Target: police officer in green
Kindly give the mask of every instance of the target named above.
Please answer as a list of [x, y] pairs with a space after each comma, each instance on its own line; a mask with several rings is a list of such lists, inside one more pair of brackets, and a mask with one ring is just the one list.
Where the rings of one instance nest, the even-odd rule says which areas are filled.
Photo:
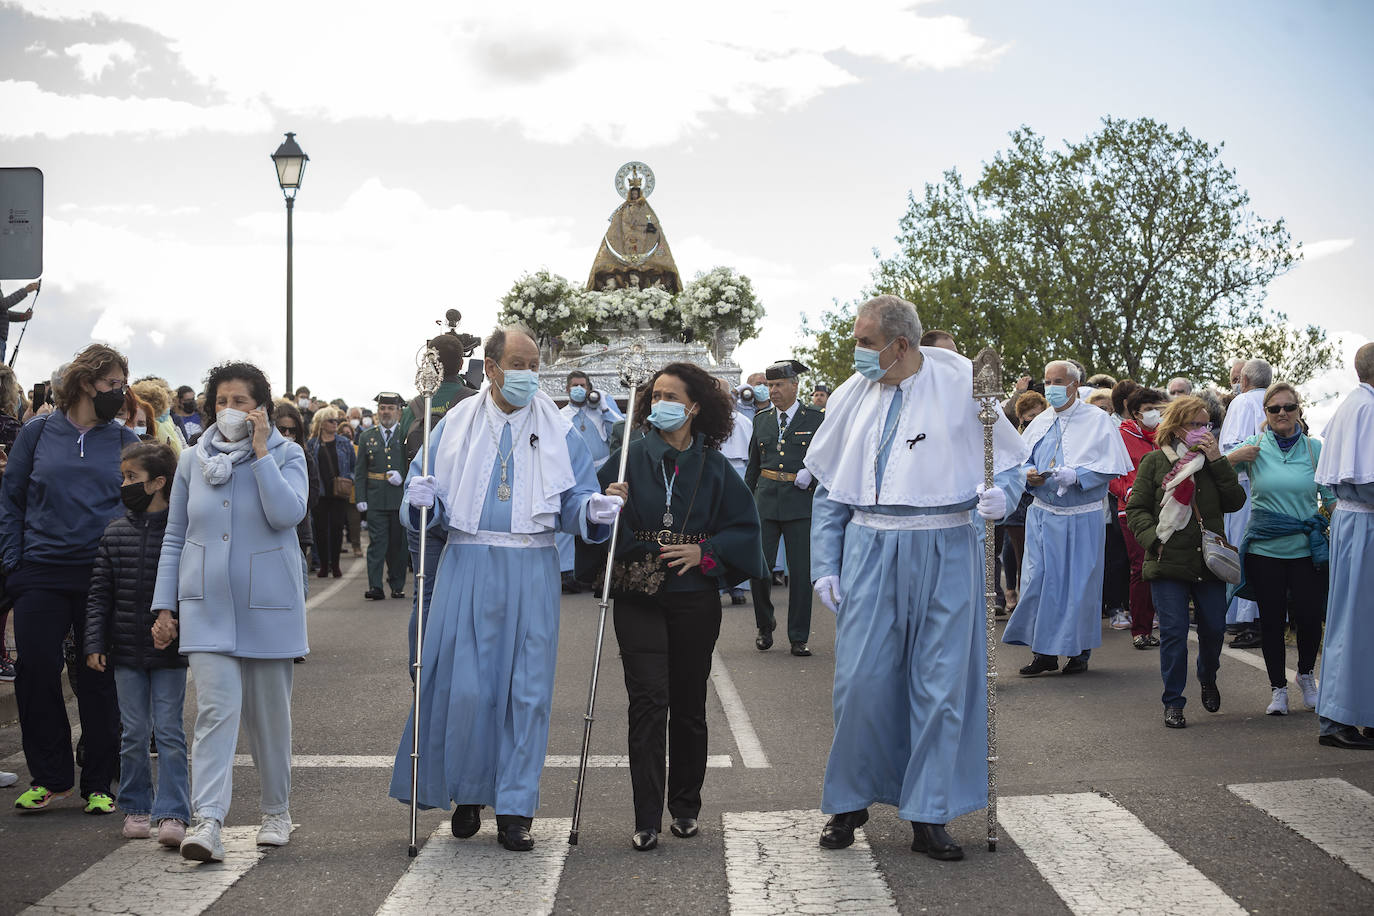
[[376, 396], [378, 424], [361, 433], [357, 443], [358, 454], [354, 472], [355, 494], [359, 511], [368, 513], [369, 544], [367, 554], [369, 586], [364, 598], [381, 599], [385, 596], [382, 587], [384, 561], [392, 598], [403, 598], [408, 562], [407, 540], [399, 516], [404, 478], [408, 465], [404, 431], [399, 427], [398, 419], [405, 402], [400, 393], [384, 392]]
[[[792, 656], [811, 656], [808, 645], [812, 599], [810, 575], [810, 533], [814, 480], [802, 463], [809, 444], [825, 415], [822, 410], [802, 404], [798, 399], [799, 375], [808, 369], [796, 360], [783, 360], [768, 367], [764, 373], [769, 390], [770, 405], [755, 414], [745, 481], [754, 492], [761, 524], [764, 555], [770, 564], [777, 553], [779, 538], [784, 542], [789, 575], [788, 634]], [[754, 643], [761, 652], [773, 645], [772, 632], [776, 626], [771, 595], [771, 578], [753, 579], [751, 587], [758, 634]]]

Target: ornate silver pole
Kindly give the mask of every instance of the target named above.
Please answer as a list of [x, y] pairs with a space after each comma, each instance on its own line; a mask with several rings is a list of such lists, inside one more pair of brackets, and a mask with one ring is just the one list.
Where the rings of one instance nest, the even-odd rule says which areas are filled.
[[[417, 604], [415, 654], [412, 664], [414, 673], [413, 716], [413, 740], [411, 756], [410, 831], [408, 855], [413, 858], [418, 855], [417, 820], [418, 768], [420, 755], [421, 711], [421, 677], [425, 612], [425, 575], [427, 532], [429, 517], [429, 507], [420, 507], [420, 532], [415, 586]], [[423, 398], [424, 411], [421, 456], [421, 475], [428, 476], [430, 472], [430, 442], [432, 402], [443, 376], [438, 350], [427, 346], [417, 360], [416, 386]], [[401, 511], [410, 511], [403, 503]]]
[[[599, 617], [594, 658], [586, 712], [584, 716], [584, 729], [572, 820], [568, 843], [573, 846], [578, 844], [580, 820], [599, 672], [616, 549], [620, 516], [612, 524], [599, 610]], [[631, 345], [620, 372], [620, 382], [628, 388], [629, 393], [618, 466], [617, 482], [624, 482], [637, 390], [652, 375], [646, 354], [646, 344], [643, 338], [637, 338]]]
[[[987, 841], [989, 851], [995, 851], [997, 842], [997, 820], [996, 765], [997, 761], [996, 702], [996, 648], [997, 636], [995, 620], [995, 520], [985, 520], [985, 581], [987, 672], [987, 754], [988, 774]], [[981, 351], [973, 363], [973, 398], [980, 404], [979, 417], [984, 427], [984, 487], [994, 487], [994, 428], [1002, 399], [1000, 354], [989, 346]]]

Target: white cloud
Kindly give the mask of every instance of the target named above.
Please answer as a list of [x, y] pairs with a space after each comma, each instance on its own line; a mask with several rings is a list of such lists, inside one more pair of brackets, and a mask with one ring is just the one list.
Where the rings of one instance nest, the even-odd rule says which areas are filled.
[[0, 110], [8, 113], [0, 122], [0, 138], [12, 139], [39, 136], [60, 140], [76, 135], [140, 134], [174, 136], [200, 130], [210, 130], [235, 133], [259, 133], [272, 131], [275, 125], [271, 115], [261, 103], [251, 101], [207, 107], [165, 98], [119, 98], [89, 94], [70, 96], [49, 92], [28, 81], [0, 80]]
[[112, 42], [98, 44], [88, 43], [77, 43], [65, 48], [64, 53], [68, 56], [76, 59], [78, 70], [86, 81], [93, 82], [99, 79], [107, 69], [119, 62], [132, 62], [136, 56], [136, 52], [132, 44], [122, 38]]
[[143, 25], [165, 36], [191, 74], [242, 106], [260, 100], [286, 112], [334, 119], [387, 118], [410, 123], [476, 120], [514, 125], [530, 139], [566, 143], [584, 135], [645, 146], [666, 144], [703, 128], [708, 117], [722, 111], [744, 115], [799, 106], [822, 93], [859, 80], [836, 56], [846, 55], [908, 69], [947, 69], [985, 63], [1001, 51], [973, 32], [967, 20], [949, 15], [922, 15], [911, 0], [854, 0], [839, 6], [821, 2], [704, 0], [691, 4], [649, 4], [631, 7], [609, 0], [571, 4], [558, 0], [521, 4], [518, 18], [500, 4], [411, 3], [394, 15], [377, 16], [373, 5], [308, 2], [285, 4], [248, 0], [209, 12], [203, 5], [169, 0], [22, 0], [21, 5], [40, 15], [78, 19], [98, 15]]
[[1330, 336], [1341, 339], [1342, 350], [1338, 366], [1318, 375], [1300, 387], [1305, 402], [1304, 416], [1315, 433], [1321, 434], [1345, 396], [1360, 384], [1353, 366], [1356, 351], [1370, 340], [1366, 337], [1354, 331], [1333, 331]]
[[1305, 262], [1310, 262], [1344, 252], [1355, 244], [1355, 238], [1340, 238], [1323, 240], [1303, 244], [1301, 249]]

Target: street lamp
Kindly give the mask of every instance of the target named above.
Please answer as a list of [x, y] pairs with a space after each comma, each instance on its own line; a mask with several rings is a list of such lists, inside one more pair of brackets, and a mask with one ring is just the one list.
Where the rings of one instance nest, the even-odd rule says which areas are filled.
[[286, 132], [284, 141], [271, 156], [276, 169], [279, 183], [284, 195], [287, 215], [286, 308], [286, 354], [285, 395], [290, 396], [294, 395], [293, 380], [293, 233], [292, 222], [295, 196], [301, 183], [305, 166], [309, 159], [296, 142], [294, 132]]

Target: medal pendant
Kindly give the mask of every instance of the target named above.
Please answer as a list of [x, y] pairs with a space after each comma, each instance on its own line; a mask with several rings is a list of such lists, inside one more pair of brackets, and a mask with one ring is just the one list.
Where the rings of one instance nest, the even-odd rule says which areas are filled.
[[499, 501], [509, 501], [511, 497], [511, 488], [505, 483], [498, 484], [497, 493], [497, 497]]
[[667, 528], [671, 528], [674, 520], [671, 512], [665, 512], [663, 519], [663, 525]]

